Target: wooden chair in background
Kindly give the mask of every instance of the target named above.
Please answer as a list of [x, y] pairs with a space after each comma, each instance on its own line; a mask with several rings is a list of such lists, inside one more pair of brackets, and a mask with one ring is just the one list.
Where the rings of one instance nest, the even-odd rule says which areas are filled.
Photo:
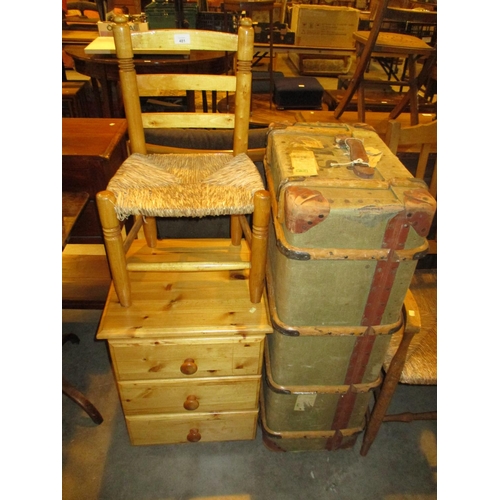
[[[437, 152], [437, 119], [431, 122], [426, 124], [404, 127], [397, 120], [389, 120], [385, 140], [385, 142], [394, 154], [400, 153], [406, 151], [414, 152], [418, 155], [417, 169], [416, 167], [415, 177], [426, 181], [429, 186], [429, 191], [434, 198], [437, 199], [437, 159], [433, 161], [429, 161], [431, 153]], [[437, 235], [432, 235], [429, 240], [429, 254], [437, 254]], [[432, 233], [437, 232], [433, 227]]]
[[365, 456], [373, 443], [383, 422], [411, 422], [415, 420], [437, 419], [437, 411], [423, 412], [407, 412], [391, 415], [387, 413], [398, 383], [410, 385], [437, 385], [437, 270], [417, 270], [415, 274], [404, 304], [404, 315], [405, 319], [404, 332], [393, 334], [390, 346], [383, 365], [385, 373], [384, 379], [369, 417], [360, 453]]
[[[416, 36], [402, 33], [383, 32], [382, 28], [384, 23], [391, 21], [404, 21], [408, 18], [425, 22], [422, 18], [430, 16], [437, 18], [437, 12], [422, 12], [388, 7], [389, 0], [381, 0], [378, 4], [370, 31], [356, 31], [353, 35], [356, 43], [358, 56], [355, 70], [347, 88], [334, 111], [334, 118], [339, 119], [357, 92], [357, 101], [358, 117], [360, 121], [365, 122], [365, 89], [369, 86], [387, 87], [388, 81], [368, 79], [365, 74], [372, 58], [405, 58], [408, 71], [408, 80], [394, 82], [395, 85], [408, 87], [408, 90], [396, 104], [390, 113], [389, 117], [394, 120], [409, 105], [412, 126], [418, 124], [419, 101], [418, 90], [426, 82], [435, 62], [435, 49]], [[423, 66], [422, 70], [417, 74], [416, 61], [425, 57], [429, 62]]]
[[[403, 314], [405, 319], [404, 330], [393, 335], [383, 366], [385, 376], [374, 406], [370, 414], [361, 449], [361, 455], [366, 455], [375, 439], [383, 422], [392, 421], [410, 422], [414, 420], [437, 419], [437, 411], [423, 412], [407, 412], [396, 415], [387, 415], [391, 401], [399, 383], [410, 385], [437, 385], [437, 269], [417, 269], [404, 302]], [[419, 156], [415, 177], [426, 180], [430, 178], [430, 193], [437, 199], [437, 162], [433, 165], [428, 163], [430, 151], [437, 147], [437, 121], [414, 126], [402, 127], [400, 122], [389, 120], [385, 142], [394, 154], [413, 148]], [[429, 253], [437, 253], [437, 238], [429, 241]]]
[[[98, 193], [97, 201], [113, 283], [121, 305], [127, 307], [131, 305], [130, 271], [166, 271], [231, 270], [249, 269], [250, 300], [255, 303], [260, 302], [263, 292], [270, 206], [270, 196], [255, 165], [247, 155], [250, 111], [251, 73], [254, 34], [251, 19], [241, 19], [238, 34], [197, 30], [160, 30], [131, 34], [125, 17], [116, 17], [113, 31], [120, 70], [120, 80], [129, 132], [131, 155], [118, 170], [105, 191]], [[202, 75], [136, 74], [133, 63], [134, 49], [140, 46], [153, 50], [169, 49], [225, 51], [237, 55], [234, 72], [226, 75]], [[152, 154], [146, 143], [144, 129], [150, 127], [196, 129], [234, 129], [232, 152], [228, 154], [187, 150], [187, 154]], [[173, 91], [202, 90], [208, 89], [237, 94], [234, 113], [141, 113], [140, 96], [161, 96]], [[158, 240], [155, 217], [203, 217], [210, 215], [231, 215], [231, 240]], [[120, 221], [135, 215], [136, 222], [126, 238], [122, 239]], [[142, 226], [147, 244], [134, 242]], [[253, 213], [253, 231], [249, 227], [247, 216]]]
[[433, 197], [437, 198], [437, 159], [432, 166], [428, 165], [430, 153], [437, 151], [437, 120], [424, 124], [413, 126], [403, 127], [401, 123], [395, 120], [389, 120], [385, 140], [385, 142], [395, 155], [406, 148], [415, 147], [418, 155], [418, 162], [415, 177], [425, 181], [427, 172], [430, 166], [430, 177], [429, 190]]

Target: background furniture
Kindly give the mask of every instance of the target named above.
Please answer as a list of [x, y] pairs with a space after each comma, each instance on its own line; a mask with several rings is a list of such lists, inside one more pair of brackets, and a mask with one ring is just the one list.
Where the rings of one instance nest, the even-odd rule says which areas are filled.
[[228, 11], [244, 12], [247, 17], [252, 18], [252, 12], [257, 11], [265, 11], [269, 13], [270, 38], [269, 41], [269, 55], [270, 61], [269, 65], [270, 87], [271, 90], [269, 106], [272, 107], [272, 90], [274, 85], [273, 74], [273, 60], [274, 58], [272, 28], [274, 23], [273, 18], [273, 13], [275, 6], [274, 0], [224, 0], [223, 7], [224, 14]]
[[[62, 380], [62, 392], [68, 397], [82, 408], [86, 412], [93, 422], [99, 425], [103, 422], [103, 417], [94, 405], [86, 397], [86, 396], [73, 386], [68, 380], [63, 377]], [[63, 335], [62, 345], [69, 341], [72, 343], [79, 343], [79, 337], [71, 333]]]
[[[410, 422], [417, 419], [437, 419], [437, 412], [416, 412], [409, 411], [396, 415], [387, 415], [390, 404], [398, 383], [413, 385], [437, 385], [437, 269], [417, 269], [404, 304], [405, 326], [404, 331], [393, 336], [383, 367], [386, 375], [369, 418], [361, 450], [361, 455], [366, 455], [375, 439], [382, 423], [386, 421], [395, 421]], [[389, 119], [385, 141], [395, 155], [411, 148], [417, 152], [418, 160], [415, 177], [426, 181], [430, 186], [429, 190], [433, 197], [437, 199], [437, 162], [429, 161], [431, 150], [437, 147], [437, 120], [424, 124], [413, 126], [404, 126], [398, 121]], [[436, 217], [429, 233], [429, 254], [437, 254]]]
[[[356, 68], [348, 87], [334, 112], [335, 118], [339, 118], [347, 107], [355, 92], [358, 92], [357, 101], [359, 120], [364, 122], [365, 104], [364, 100], [365, 86], [370, 85], [386, 85], [386, 82], [378, 80], [370, 80], [364, 76], [369, 63], [372, 57], [403, 57], [407, 60], [408, 68], [408, 82], [397, 82], [409, 88], [405, 99], [409, 102], [413, 125], [418, 123], [418, 96], [419, 80], [416, 69], [416, 60], [422, 56], [429, 57], [435, 50], [417, 37], [405, 34], [386, 33], [381, 31], [383, 22], [399, 12], [395, 9], [387, 9], [389, 0], [381, 0], [378, 5], [374, 20], [370, 31], [356, 31], [353, 35], [357, 45], [358, 56]], [[395, 118], [402, 110], [402, 106], [397, 106], [390, 112], [390, 118]]]
[[121, 7], [122, 5], [127, 6], [129, 10], [129, 14], [141, 14], [144, 10], [145, 6], [151, 2], [148, 0], [107, 0], [107, 12], [111, 12], [114, 7]]
[[[73, 58], [76, 71], [90, 77], [94, 89], [99, 100], [102, 104], [102, 113], [104, 117], [123, 117], [123, 109], [118, 88], [119, 77], [118, 60], [115, 55], [109, 55], [85, 54], [84, 47], [67, 45], [64, 49], [68, 55]], [[138, 74], [151, 73], [198, 74], [224, 74], [227, 68], [226, 53], [219, 51], [200, 51], [192, 50], [188, 57], [183, 56], [157, 55], [138, 56], [134, 58], [135, 67]], [[187, 92], [189, 109], [194, 111], [194, 91]]]
[[386, 143], [395, 155], [399, 151], [415, 148], [418, 156], [418, 162], [415, 177], [424, 180], [428, 183], [430, 192], [435, 199], [437, 196], [437, 160], [429, 165], [430, 153], [437, 150], [437, 120], [434, 120], [429, 123], [412, 126], [404, 126], [402, 123], [395, 120], [389, 120], [385, 140]]
[[62, 192], [62, 248], [64, 249], [75, 224], [87, 204], [89, 197], [88, 193], [84, 192]]
[[[437, 199], [437, 159], [435, 155], [437, 151], [437, 120], [434, 120], [429, 123], [412, 126], [404, 126], [401, 121], [389, 120], [385, 138], [386, 143], [394, 154], [410, 152], [417, 156], [417, 162], [416, 166], [415, 177], [423, 180], [429, 185], [429, 191], [434, 198]], [[428, 238], [429, 242], [429, 250], [428, 254], [437, 254], [437, 215], [436, 215]]]
[[62, 84], [62, 116], [67, 118], [86, 117], [88, 112], [86, 93], [88, 86], [88, 82], [80, 81], [71, 81], [73, 82], [63, 81]]
[[125, 119], [81, 118], [62, 118], [62, 190], [67, 191], [84, 191], [88, 193], [90, 199], [83, 212], [72, 231], [69, 243], [102, 243], [102, 231], [95, 203], [95, 197], [98, 192], [105, 189], [110, 179], [127, 156], [126, 141], [127, 135], [127, 123]]

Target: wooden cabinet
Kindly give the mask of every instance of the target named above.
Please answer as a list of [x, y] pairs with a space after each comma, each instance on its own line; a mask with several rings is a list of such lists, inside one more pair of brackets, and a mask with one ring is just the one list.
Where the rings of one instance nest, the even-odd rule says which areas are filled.
[[102, 232], [94, 196], [100, 191], [106, 189], [108, 183], [121, 164], [127, 157], [126, 139], [127, 135], [127, 121], [123, 119], [95, 118], [62, 118], [62, 190], [71, 192], [80, 191], [89, 193], [89, 202], [74, 227], [69, 242], [73, 243], [103, 243]]
[[[121, 306], [112, 287], [101, 321], [97, 337], [108, 341], [113, 368], [131, 442], [135, 445], [144, 445], [255, 439], [265, 334], [272, 333], [265, 299], [259, 304], [252, 304], [249, 299], [247, 273], [226, 271], [177, 273], [131, 272], [132, 304], [128, 309]], [[161, 253], [164, 248], [175, 244], [175, 240], [159, 240], [159, 246], [151, 254]], [[143, 243], [136, 241], [129, 252], [136, 252]]]
[[114, 6], [115, 7], [127, 6], [129, 10], [129, 14], [139, 14], [144, 11], [144, 6], [150, 3], [150, 1], [146, 0], [108, 0], [108, 12], [113, 10]]

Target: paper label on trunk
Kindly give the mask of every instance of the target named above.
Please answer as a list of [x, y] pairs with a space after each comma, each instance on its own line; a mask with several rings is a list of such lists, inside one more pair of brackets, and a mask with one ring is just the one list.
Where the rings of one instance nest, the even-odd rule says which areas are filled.
[[318, 175], [318, 165], [313, 151], [303, 150], [295, 150], [291, 152], [290, 156], [293, 173], [294, 176], [314, 176]]
[[304, 394], [298, 395], [296, 401], [294, 409], [294, 411], [306, 411], [309, 407], [313, 407], [314, 406], [317, 395], [316, 393], [312, 394]]

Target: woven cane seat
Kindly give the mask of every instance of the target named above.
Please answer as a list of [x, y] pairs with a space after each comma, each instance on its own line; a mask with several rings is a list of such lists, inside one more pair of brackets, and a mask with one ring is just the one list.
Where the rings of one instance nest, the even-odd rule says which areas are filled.
[[[409, 346], [403, 370], [400, 376], [400, 382], [405, 384], [420, 385], [437, 385], [437, 272], [433, 270], [418, 270], [413, 277], [411, 288], [413, 294], [418, 303], [421, 320], [420, 332], [415, 334]], [[402, 331], [393, 334], [384, 362], [384, 370], [387, 371], [401, 341]]]
[[132, 215], [138, 215], [156, 217], [197, 217], [252, 213], [254, 209], [253, 196], [256, 191], [264, 189], [261, 177], [253, 161], [245, 154], [234, 156], [230, 154], [150, 154], [146, 155], [134, 153], [125, 161], [110, 182], [107, 189], [116, 196], [115, 210], [120, 221]]
[[[436, 327], [434, 327], [415, 335], [414, 340], [410, 345], [409, 350], [402, 373], [400, 377], [400, 383], [416, 385], [437, 385], [437, 340]], [[393, 356], [400, 342], [402, 333], [395, 333], [391, 340], [391, 344], [384, 363], [384, 370], [388, 370]]]

